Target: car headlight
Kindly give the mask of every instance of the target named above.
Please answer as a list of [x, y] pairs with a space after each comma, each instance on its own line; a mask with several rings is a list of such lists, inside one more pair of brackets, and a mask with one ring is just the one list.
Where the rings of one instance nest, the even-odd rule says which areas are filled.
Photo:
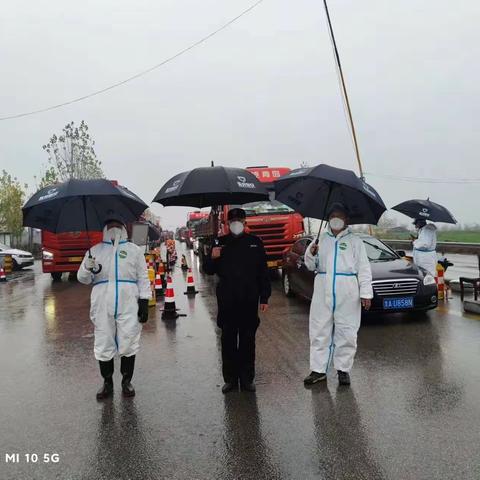
[[425, 275], [425, 276], [423, 281], [424, 285], [431, 285], [436, 283], [435, 280], [435, 278], [431, 275], [429, 274]]
[[53, 260], [54, 255], [51, 252], [44, 250], [42, 253], [43, 260]]

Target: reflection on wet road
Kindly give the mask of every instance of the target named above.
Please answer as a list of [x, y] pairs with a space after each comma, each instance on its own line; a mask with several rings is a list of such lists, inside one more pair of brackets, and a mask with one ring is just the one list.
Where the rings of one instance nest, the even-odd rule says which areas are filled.
[[[3, 372], [0, 393], [0, 479], [384, 479], [480, 479], [480, 318], [462, 314], [457, 298], [447, 306], [425, 316], [366, 317], [360, 331], [358, 352], [350, 389], [339, 388], [333, 371], [327, 382], [306, 390], [301, 380], [308, 370], [308, 302], [284, 297], [276, 281], [270, 311], [263, 319], [257, 338], [257, 394], [235, 393], [223, 397], [213, 281], [195, 272], [199, 294], [193, 299], [186, 298], [184, 274], [175, 272], [176, 304], [187, 316], [168, 323], [162, 321], [159, 304], [144, 329], [133, 382], [138, 393], [134, 399], [123, 399], [119, 393], [119, 361], [116, 366], [114, 399], [99, 404], [94, 398], [100, 379], [92, 352], [93, 330], [88, 318], [89, 288], [70, 281], [55, 283], [37, 270], [22, 273], [0, 288], [0, 360]], [[25, 461], [25, 453], [60, 453], [59, 464], [29, 463]], [[5, 463], [5, 453], [21, 453], [19, 464]]]

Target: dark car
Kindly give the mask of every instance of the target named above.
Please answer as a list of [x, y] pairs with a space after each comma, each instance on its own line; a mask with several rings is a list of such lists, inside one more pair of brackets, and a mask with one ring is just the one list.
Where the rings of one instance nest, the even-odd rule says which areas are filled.
[[[372, 301], [371, 311], [384, 312], [392, 312], [426, 310], [437, 308], [437, 287], [434, 278], [424, 270], [404, 258], [378, 239], [367, 235], [359, 235], [365, 245], [372, 271], [374, 297]], [[307, 269], [304, 262], [305, 250], [312, 240], [312, 237], [301, 237], [288, 251], [284, 253], [282, 273], [284, 293], [288, 296], [297, 294], [310, 300], [312, 298], [315, 274]]]

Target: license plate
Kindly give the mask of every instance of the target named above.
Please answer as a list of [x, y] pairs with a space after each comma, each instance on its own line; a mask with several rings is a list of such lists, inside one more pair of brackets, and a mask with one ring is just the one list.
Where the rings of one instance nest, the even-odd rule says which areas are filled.
[[274, 268], [278, 266], [279, 262], [277, 261], [267, 261], [267, 264], [268, 268]]
[[83, 258], [83, 257], [78, 256], [80, 257], [69, 257], [68, 260], [70, 262], [82, 262]]
[[397, 298], [383, 298], [383, 309], [397, 309], [414, 308], [414, 297], [399, 297]]

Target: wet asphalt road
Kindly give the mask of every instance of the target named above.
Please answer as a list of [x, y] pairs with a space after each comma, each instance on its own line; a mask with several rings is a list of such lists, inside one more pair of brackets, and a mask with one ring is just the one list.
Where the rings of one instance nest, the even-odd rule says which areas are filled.
[[[99, 404], [94, 395], [101, 381], [92, 352], [92, 327], [88, 320], [89, 288], [67, 280], [55, 283], [38, 271], [24, 272], [8, 283], [0, 285], [0, 362], [2, 373], [0, 392], [0, 479], [416, 479], [480, 479], [480, 318], [462, 314], [457, 300], [426, 316], [411, 317], [402, 315], [364, 320], [350, 389], [338, 387], [333, 372], [327, 382], [306, 390], [301, 380], [308, 371], [308, 302], [284, 297], [277, 281], [269, 313], [264, 315], [257, 339], [257, 393], [221, 394], [220, 358], [212, 280], [196, 274], [199, 295], [193, 300], [186, 300], [182, 272], [175, 274], [177, 305], [186, 316], [173, 323], [162, 322], [158, 307], [144, 329], [142, 352], [138, 355], [134, 383], [138, 395], [133, 399], [123, 399], [119, 393], [119, 366], [116, 362], [116, 392], [113, 399]], [[43, 464], [43, 454], [59, 453], [60, 462]], [[20, 463], [5, 463], [6, 453], [20, 453]], [[25, 454], [38, 453], [39, 463], [26, 463]]]

